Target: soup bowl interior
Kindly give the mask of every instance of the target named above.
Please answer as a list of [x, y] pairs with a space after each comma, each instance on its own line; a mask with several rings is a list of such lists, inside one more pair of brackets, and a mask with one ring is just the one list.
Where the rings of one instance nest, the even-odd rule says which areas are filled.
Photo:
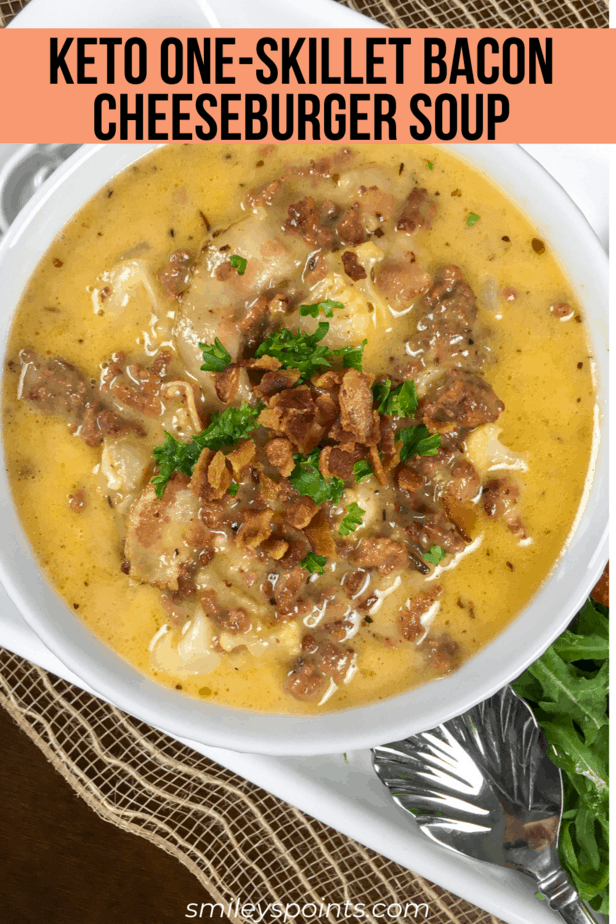
[[[29, 625], [60, 660], [97, 692], [122, 709], [164, 731], [212, 746], [271, 755], [309, 755], [347, 751], [395, 740], [436, 725], [470, 708], [519, 675], [563, 630], [584, 601], [607, 560], [607, 436], [605, 420], [607, 369], [607, 263], [605, 253], [585, 218], [562, 189], [527, 153], [517, 146], [450, 145], [450, 150], [486, 174], [528, 214], [560, 259], [585, 310], [597, 372], [598, 403], [596, 456], [581, 509], [568, 545], [553, 572], [520, 615], [498, 637], [455, 672], [446, 677], [377, 704], [312, 717], [254, 713], [199, 701], [171, 691], [147, 678], [107, 647], [76, 617], [46, 579], [28, 543], [12, 500], [3, 457], [0, 469], [0, 502], [4, 525], [0, 537], [0, 580]], [[31, 274], [54, 238], [71, 216], [113, 176], [155, 147], [148, 145], [102, 145], [82, 147], [47, 181], [19, 216], [0, 245], [1, 337], [4, 353], [13, 314]]]

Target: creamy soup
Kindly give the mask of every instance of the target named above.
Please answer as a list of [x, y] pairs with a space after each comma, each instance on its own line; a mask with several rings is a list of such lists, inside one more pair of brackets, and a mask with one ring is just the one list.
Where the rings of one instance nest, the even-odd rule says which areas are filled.
[[375, 702], [453, 671], [503, 630], [536, 592], [562, 553], [580, 506], [591, 458], [595, 394], [583, 311], [554, 255], [524, 214], [483, 176], [445, 150], [423, 146], [206, 146], [161, 147], [114, 179], [78, 212], [51, 246], [28, 285], [14, 319], [4, 380], [3, 431], [10, 481], [24, 527], [42, 566], [77, 617], [140, 671], [168, 686], [210, 701], [270, 712], [312, 713]]

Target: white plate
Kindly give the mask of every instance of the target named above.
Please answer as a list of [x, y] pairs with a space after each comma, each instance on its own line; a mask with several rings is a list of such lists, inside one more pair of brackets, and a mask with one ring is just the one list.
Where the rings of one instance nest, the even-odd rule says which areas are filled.
[[282, 28], [383, 28], [380, 24], [331, 0], [236, 0], [175, 0], [172, 4], [165, 0], [109, 0], [102, 3], [97, 0], [32, 0], [10, 24], [9, 28], [205, 28], [210, 27], [233, 28], [241, 27]]
[[[359, 751], [348, 755], [349, 763], [339, 754], [310, 758], [272, 758], [212, 749], [187, 740], [188, 745], [325, 823], [490, 912], [510, 924], [554, 924], [561, 919], [535, 898], [533, 883], [514, 873], [465, 860], [433, 845], [417, 832], [390, 800], [371, 770], [369, 752]], [[582, 210], [607, 249], [607, 207], [608, 149], [602, 146], [532, 146], [525, 146], [559, 181]], [[88, 688], [56, 658], [27, 626], [4, 592], [0, 587], [0, 644], [83, 688]], [[12, 146], [0, 146], [0, 163], [14, 152]]]

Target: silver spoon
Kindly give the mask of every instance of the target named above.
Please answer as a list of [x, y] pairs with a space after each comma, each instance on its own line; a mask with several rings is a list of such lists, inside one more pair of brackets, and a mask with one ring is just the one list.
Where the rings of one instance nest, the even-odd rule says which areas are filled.
[[413, 816], [421, 831], [437, 843], [468, 857], [521, 871], [533, 877], [549, 904], [567, 924], [598, 924], [597, 919], [583, 902], [561, 867], [557, 849], [563, 802], [561, 773], [548, 757], [546, 740], [529, 706], [508, 687], [463, 715], [428, 731], [373, 749], [373, 768], [398, 805]]

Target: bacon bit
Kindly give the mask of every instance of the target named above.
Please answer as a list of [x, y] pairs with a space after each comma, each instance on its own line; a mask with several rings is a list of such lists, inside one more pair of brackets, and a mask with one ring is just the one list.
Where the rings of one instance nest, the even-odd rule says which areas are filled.
[[322, 394], [317, 397], [315, 404], [316, 416], [319, 423], [328, 430], [339, 415], [339, 408], [337, 404], [331, 396], [326, 394]]
[[231, 475], [227, 467], [225, 455], [220, 450], [215, 454], [208, 467], [207, 476], [211, 489], [212, 495], [216, 500], [220, 500], [227, 490], [231, 483]]
[[270, 397], [276, 393], [293, 386], [301, 376], [300, 370], [294, 369], [281, 369], [276, 371], [266, 372], [260, 383], [253, 388], [254, 392], [258, 395], [264, 397]]
[[368, 452], [373, 471], [379, 483], [383, 486], [388, 486], [388, 480], [377, 448], [375, 445], [371, 445]]
[[204, 499], [209, 498], [210, 488], [208, 477], [208, 468], [214, 454], [212, 450], [204, 448], [194, 466], [190, 482], [190, 488], [193, 494], [198, 497]]
[[285, 555], [289, 548], [289, 543], [285, 540], [279, 537], [271, 536], [261, 544], [260, 548], [262, 552], [277, 561]]
[[357, 255], [354, 251], [347, 251], [342, 254], [342, 262], [345, 273], [351, 280], [356, 281], [368, 278], [364, 268], [359, 262]]
[[319, 471], [326, 479], [330, 479], [334, 477], [338, 477], [345, 480], [351, 476], [353, 467], [353, 459], [352, 455], [336, 447], [327, 446], [322, 450], [319, 459]]
[[264, 448], [264, 452], [269, 462], [285, 477], [289, 476], [296, 466], [293, 457], [293, 447], [290, 441], [285, 438], [275, 438], [266, 444]]
[[350, 432], [358, 442], [365, 443], [371, 434], [373, 423], [372, 411], [373, 397], [371, 387], [374, 380], [374, 376], [361, 372], [354, 368], [350, 368], [344, 374], [340, 391], [341, 425], [344, 430]]
[[281, 425], [282, 431], [302, 454], [309, 454], [319, 443], [324, 434], [325, 430], [317, 421], [314, 413], [290, 409], [283, 412], [283, 419]]
[[247, 368], [258, 370], [273, 371], [280, 369], [282, 365], [280, 361], [276, 357], [265, 355], [259, 358], [255, 358], [248, 360], [245, 364]]
[[214, 379], [214, 383], [217, 396], [223, 403], [227, 404], [235, 398], [238, 392], [240, 379], [241, 369], [239, 365], [232, 364], [222, 371], [215, 374]]
[[261, 426], [280, 432], [282, 425], [282, 411], [276, 408], [266, 408], [259, 413], [258, 422]]
[[400, 489], [412, 494], [419, 490], [425, 484], [425, 477], [411, 465], [404, 465], [397, 471], [397, 482]]
[[259, 484], [261, 489], [261, 493], [265, 500], [269, 503], [275, 500], [279, 493], [281, 485], [262, 472], [259, 472]]
[[248, 548], [255, 549], [271, 535], [272, 531], [271, 521], [274, 511], [268, 507], [263, 510], [247, 510], [244, 514], [243, 522], [237, 534], [236, 539], [237, 543]]
[[336, 557], [336, 546], [331, 533], [331, 527], [322, 510], [320, 508], [308, 525], [303, 530], [313, 549], [316, 554], [328, 558]]
[[202, 422], [197, 408], [195, 390], [194, 386], [190, 383], [180, 380], [162, 384], [161, 390], [162, 396], [172, 398], [184, 398], [187, 413], [191, 424], [196, 433], [200, 433], [203, 428]]
[[68, 505], [70, 509], [76, 512], [82, 511], [87, 505], [85, 488], [81, 485], [68, 499]]
[[311, 379], [312, 384], [316, 387], [322, 390], [338, 393], [342, 380], [343, 373], [332, 370], [327, 370], [327, 371], [315, 374]]
[[303, 530], [307, 527], [320, 509], [312, 498], [302, 496], [287, 508], [284, 514], [284, 520], [297, 529]]
[[442, 594], [442, 586], [436, 585], [428, 590], [420, 593], [411, 599], [398, 619], [400, 633], [405, 640], [413, 642], [418, 640], [419, 637], [424, 634], [425, 630], [421, 623], [421, 618], [432, 606]]
[[241, 440], [232, 451], [227, 454], [226, 459], [230, 463], [235, 476], [240, 476], [253, 460], [256, 454], [256, 446], [253, 440]]
[[361, 567], [377, 567], [380, 573], [385, 574], [405, 567], [408, 563], [408, 554], [405, 546], [401, 543], [384, 536], [375, 536], [361, 540], [360, 544], [353, 552], [352, 557], [354, 562]]

